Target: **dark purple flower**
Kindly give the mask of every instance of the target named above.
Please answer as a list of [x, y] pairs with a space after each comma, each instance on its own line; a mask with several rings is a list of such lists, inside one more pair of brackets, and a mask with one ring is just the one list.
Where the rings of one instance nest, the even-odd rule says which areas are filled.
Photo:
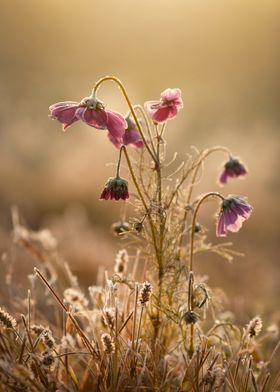
[[140, 134], [137, 128], [135, 123], [128, 117], [126, 118], [127, 126], [127, 127], [123, 136], [121, 137], [114, 137], [109, 131], [108, 134], [109, 140], [114, 144], [116, 148], [120, 149], [123, 145], [131, 145], [136, 148], [142, 148], [144, 144]]
[[121, 200], [119, 199], [125, 200], [129, 198], [128, 186], [128, 182], [124, 179], [120, 177], [115, 177], [113, 178], [109, 178], [106, 184], [104, 189], [101, 194], [100, 199], [107, 200]]
[[60, 121], [63, 125], [63, 129], [65, 129], [79, 119], [91, 126], [98, 129], [107, 129], [112, 136], [118, 138], [123, 137], [127, 124], [123, 116], [119, 113], [106, 109], [101, 101], [97, 100], [94, 96], [90, 96], [83, 99], [80, 103], [71, 101], [67, 102], [61, 102], [50, 106], [51, 117]]
[[236, 177], [243, 176], [247, 174], [247, 170], [243, 164], [236, 158], [231, 158], [226, 162], [224, 166], [224, 169], [222, 173], [219, 178], [219, 182], [223, 185], [227, 183], [229, 177], [233, 178]]
[[229, 196], [223, 200], [220, 211], [218, 217], [216, 231], [217, 236], [220, 237], [226, 236], [228, 231], [234, 232], [238, 232], [242, 226], [243, 221], [248, 219], [251, 216], [252, 208], [247, 202], [244, 198], [237, 196]]

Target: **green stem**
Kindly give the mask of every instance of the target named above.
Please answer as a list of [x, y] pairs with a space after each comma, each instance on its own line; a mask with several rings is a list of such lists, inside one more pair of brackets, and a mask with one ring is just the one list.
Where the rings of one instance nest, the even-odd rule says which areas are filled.
[[124, 147], [123, 145], [121, 148], [120, 148], [118, 161], [117, 166], [116, 177], [119, 178], [120, 176], [120, 169], [121, 159], [122, 151]]
[[126, 158], [129, 170], [133, 181], [137, 191], [140, 199], [142, 203], [149, 221], [150, 226], [153, 240], [154, 247], [156, 252], [157, 259], [159, 259], [157, 246], [156, 235], [152, 219], [151, 218], [149, 209], [143, 195], [139, 186], [134, 172], [132, 166], [127, 150], [125, 146], [123, 146], [123, 150]]
[[140, 105], [134, 105], [134, 109], [139, 111], [144, 119], [147, 130], [149, 137], [152, 148], [154, 155], [156, 155], [156, 152], [153, 140], [153, 137], [151, 131], [149, 122], [146, 114], [142, 106]]
[[159, 332], [160, 320], [160, 314], [159, 310], [161, 305], [162, 294], [163, 272], [163, 251], [164, 229], [164, 219], [162, 205], [162, 183], [161, 162], [160, 155], [161, 135], [159, 132], [157, 124], [155, 124], [155, 128], [157, 137], [157, 148], [156, 152], [157, 160], [156, 166], [157, 180], [157, 197], [159, 220], [159, 242], [158, 255], [159, 253], [158, 262], [158, 307], [155, 328], [154, 340], [156, 341]]
[[202, 196], [201, 198], [198, 202], [193, 213], [193, 217], [192, 221], [191, 232], [190, 251], [189, 256], [189, 271], [193, 271], [193, 256], [194, 246], [195, 228], [196, 220], [199, 209], [203, 202], [207, 199], [211, 197], [215, 197], [220, 198], [223, 202], [224, 198], [220, 193], [216, 192], [209, 192]]
[[[198, 173], [199, 170], [204, 160], [211, 154], [215, 152], [224, 152], [231, 156], [230, 152], [226, 147], [222, 146], [216, 146], [202, 153], [194, 169], [193, 175], [191, 179], [190, 187], [186, 202], [186, 206], [189, 207], [187, 206], [191, 203], [190, 202]], [[185, 208], [185, 210], [182, 222], [178, 247], [178, 259], [182, 258], [181, 257], [181, 253], [183, 242], [186, 223], [186, 222], [188, 215], [189, 209]]]
[[135, 111], [127, 93], [125, 88], [122, 83], [119, 79], [113, 76], [105, 76], [97, 81], [92, 91], [93, 96], [94, 95], [96, 94], [98, 89], [102, 83], [108, 80], [110, 80], [116, 83], [120, 89], [128, 105], [135, 122], [140, 133], [144, 143], [150, 155], [155, 162], [156, 158], [153, 152], [148, 144], [143, 132], [141, 125], [138, 119]]
[[[193, 262], [194, 244], [195, 230], [196, 218], [200, 207], [205, 200], [211, 197], [217, 197], [221, 199], [223, 202], [224, 198], [220, 193], [216, 192], [210, 192], [201, 197], [201, 198], [198, 202], [195, 208], [193, 215], [191, 230], [190, 255], [189, 253], [189, 273], [188, 304], [188, 311], [193, 311], [193, 280], [194, 275], [193, 270]], [[193, 322], [190, 326], [190, 342], [189, 353], [190, 357], [192, 357], [194, 350], [194, 326]]]

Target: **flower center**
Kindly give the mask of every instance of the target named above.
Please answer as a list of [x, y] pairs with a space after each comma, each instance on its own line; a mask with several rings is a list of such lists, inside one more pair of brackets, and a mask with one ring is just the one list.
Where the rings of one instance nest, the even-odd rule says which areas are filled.
[[80, 101], [80, 106], [85, 107], [86, 107], [89, 109], [97, 110], [102, 109], [105, 107], [103, 103], [93, 96], [89, 96], [91, 97], [87, 97], [83, 98], [81, 102]]

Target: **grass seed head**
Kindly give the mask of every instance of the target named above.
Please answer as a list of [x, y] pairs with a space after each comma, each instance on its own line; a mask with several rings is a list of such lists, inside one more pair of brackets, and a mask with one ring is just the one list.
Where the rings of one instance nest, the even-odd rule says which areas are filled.
[[114, 353], [115, 351], [115, 346], [110, 335], [106, 333], [105, 333], [101, 335], [101, 339], [105, 353], [110, 354]]
[[115, 310], [112, 308], [105, 308], [103, 311], [103, 321], [106, 326], [111, 329], [115, 328], [114, 327], [115, 319]]
[[42, 353], [42, 355], [41, 362], [43, 366], [48, 368], [52, 365], [53, 365], [55, 358], [54, 360], [54, 355], [49, 351], [47, 350]]
[[152, 293], [152, 284], [147, 281], [143, 283], [141, 288], [139, 292], [139, 301], [142, 306], [144, 306], [148, 301], [149, 303]]
[[260, 317], [258, 316], [257, 316], [251, 320], [247, 326], [247, 334], [249, 338], [252, 338], [258, 336], [262, 329], [262, 321]]
[[52, 333], [47, 327], [42, 333], [41, 337], [44, 344], [44, 345], [50, 349], [54, 348], [56, 344], [55, 345], [55, 341], [52, 335]]
[[12, 328], [12, 329], [16, 328], [17, 324], [16, 320], [7, 312], [3, 309], [0, 306], [0, 321], [3, 325], [4, 327], [8, 328]]

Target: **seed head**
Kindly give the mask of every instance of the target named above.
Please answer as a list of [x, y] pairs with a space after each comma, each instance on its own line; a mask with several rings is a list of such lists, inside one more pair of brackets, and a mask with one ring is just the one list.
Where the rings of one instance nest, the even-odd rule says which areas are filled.
[[51, 349], [55, 347], [55, 341], [52, 335], [52, 332], [47, 328], [42, 332], [41, 337], [43, 342], [45, 346], [46, 346]]
[[9, 328], [15, 328], [17, 325], [17, 323], [15, 319], [7, 312], [0, 307], [0, 321], [3, 325], [4, 327]]
[[115, 351], [115, 346], [110, 335], [106, 333], [105, 333], [101, 335], [101, 339], [105, 353], [110, 354], [114, 353]]
[[74, 307], [75, 307], [76, 310], [79, 309], [87, 307], [88, 303], [88, 301], [84, 295], [80, 290], [73, 288], [69, 288], [64, 291], [64, 297], [67, 303], [68, 303]]
[[33, 324], [32, 326], [31, 324], [31, 331], [35, 333], [37, 336], [41, 335], [41, 334], [45, 329], [45, 327], [41, 325], [37, 325]]
[[147, 281], [143, 283], [139, 293], [139, 301], [142, 306], [143, 306], [148, 302], [149, 302], [152, 292], [152, 284]]
[[220, 367], [219, 367], [212, 369], [208, 369], [203, 379], [203, 382], [206, 388], [207, 389], [205, 390], [210, 392], [215, 390], [215, 391], [222, 386], [223, 382], [224, 382], [225, 374], [224, 370]]
[[115, 312], [113, 308], [105, 308], [103, 311], [103, 323], [111, 329], [115, 328], [114, 327], [115, 317]]
[[188, 326], [190, 324], [194, 324], [199, 320], [199, 316], [193, 311], [188, 311], [184, 313], [183, 317], [182, 317], [185, 322]]
[[251, 338], [258, 336], [262, 329], [262, 321], [260, 317], [258, 316], [257, 316], [251, 320], [247, 326], [247, 333], [250, 339]]
[[41, 362], [43, 366], [49, 368], [54, 362], [54, 356], [51, 352], [46, 350], [42, 354]]

